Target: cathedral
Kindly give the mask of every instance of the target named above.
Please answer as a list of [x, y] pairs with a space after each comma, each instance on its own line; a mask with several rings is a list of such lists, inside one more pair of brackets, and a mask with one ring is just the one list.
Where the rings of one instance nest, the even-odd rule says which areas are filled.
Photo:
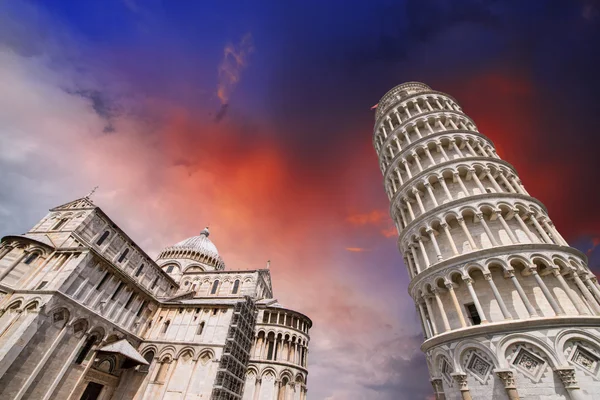
[[274, 298], [269, 268], [250, 270], [227, 270], [206, 229], [161, 251], [154, 261], [87, 196], [54, 208], [27, 233], [2, 237], [0, 249], [0, 398], [8, 400], [32, 399], [111, 400], [305, 400], [307, 392], [307, 358], [311, 320], [303, 314], [283, 306]]
[[526, 191], [513, 166], [499, 157], [491, 140], [479, 132], [473, 120], [466, 115], [454, 98], [417, 81], [395, 86], [378, 102], [373, 140], [390, 205], [390, 212], [399, 233], [397, 244], [410, 278], [409, 293], [414, 301], [424, 334], [424, 341], [421, 348], [425, 355], [436, 400], [455, 399], [600, 400], [600, 289], [597, 279], [588, 267], [586, 256], [568, 244], [553, 224], [544, 205]]

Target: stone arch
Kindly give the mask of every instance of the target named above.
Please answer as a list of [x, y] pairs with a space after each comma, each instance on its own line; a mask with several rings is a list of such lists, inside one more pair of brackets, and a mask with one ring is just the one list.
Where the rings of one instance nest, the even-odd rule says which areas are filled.
[[559, 332], [555, 339], [555, 350], [558, 360], [564, 365], [568, 365], [569, 361], [564, 354], [569, 341], [573, 341], [575, 340], [585, 342], [600, 354], [600, 338], [582, 330], [573, 328], [571, 329], [566, 329]]
[[30, 299], [27, 304], [23, 307], [24, 310], [33, 312], [34, 311], [38, 311], [40, 310], [40, 306], [41, 298], [37, 297], [33, 299]]
[[158, 347], [157, 346], [153, 344], [150, 344], [144, 347], [140, 350], [140, 354], [144, 355], [149, 352], [151, 351], [154, 353], [155, 357], [157, 357], [159, 353]]
[[277, 375], [276, 371], [273, 367], [267, 366], [265, 368], [264, 367], [260, 373], [261, 378], [265, 377], [266, 375], [270, 374], [274, 377], [278, 376]]
[[56, 324], [62, 326], [70, 321], [71, 314], [70, 310], [66, 307], [62, 305], [58, 305], [48, 312], [47, 315], [51, 317], [50, 321], [52, 324]]
[[465, 278], [466, 277], [470, 276], [472, 272], [477, 271], [481, 272], [483, 274], [489, 273], [489, 270], [488, 270], [486, 265], [482, 265], [476, 262], [471, 262], [464, 267], [465, 274]]
[[454, 356], [453, 359], [455, 363], [454, 366], [456, 372], [466, 373], [463, 367], [463, 358], [466, 354], [468, 350], [474, 350], [479, 351], [487, 355], [489, 359], [493, 362], [493, 367], [498, 368], [501, 366], [496, 355], [488, 348], [481, 343], [475, 340], [471, 339], [467, 339], [458, 343], [453, 351]]
[[179, 359], [185, 353], [190, 353], [191, 358], [194, 358], [195, 352], [194, 348], [190, 346], [185, 346], [181, 349], [180, 349], [175, 358], [175, 359]]
[[249, 365], [247, 370], [247, 374], [250, 373], [254, 373], [255, 376], [258, 376], [259, 372], [257, 366], [253, 365]]
[[165, 356], [169, 356], [171, 359], [175, 358], [174, 356], [176, 353], [176, 349], [174, 346], [170, 345], [168, 345], [161, 349], [159, 354], [159, 358], [162, 360]]
[[438, 347], [431, 352], [432, 371], [434, 376], [441, 376], [440, 365], [443, 358], [448, 362], [449, 362], [452, 367], [453, 364], [448, 361], [452, 359], [451, 355], [444, 350]]
[[6, 308], [6, 310], [14, 310], [19, 309], [22, 307], [24, 300], [24, 298], [23, 297], [19, 297], [17, 298], [12, 300]]
[[104, 340], [106, 334], [106, 330], [101, 326], [95, 326], [89, 329], [89, 336], [92, 336], [96, 335], [98, 340], [97, 341], [99, 342]]
[[80, 337], [87, 332], [89, 326], [89, 322], [87, 318], [80, 317], [72, 323], [73, 333], [78, 337]]
[[280, 372], [279, 377], [280, 380], [283, 380], [284, 377], [287, 377], [289, 381], [292, 381], [293, 377], [293, 374], [291, 370], [287, 368], [285, 368]]
[[488, 271], [490, 271], [490, 268], [496, 267], [500, 267], [504, 272], [512, 270], [512, 269], [506, 261], [500, 258], [496, 257], [488, 258], [485, 262], [485, 266]]
[[517, 345], [523, 343], [528, 344], [542, 353], [546, 358], [552, 369], [556, 368], [561, 365], [555, 355], [553, 348], [542, 340], [532, 335], [525, 333], [514, 333], [506, 336], [500, 340], [497, 346], [496, 355], [501, 368], [507, 368], [509, 367], [507, 359], [508, 357], [507, 351], [511, 345]]

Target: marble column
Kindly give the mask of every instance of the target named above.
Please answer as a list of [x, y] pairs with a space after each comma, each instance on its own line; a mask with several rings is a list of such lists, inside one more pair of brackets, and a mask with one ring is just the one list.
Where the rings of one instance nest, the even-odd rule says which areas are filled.
[[503, 384], [509, 400], [520, 400], [515, 383], [514, 375], [514, 371], [509, 369], [495, 369], [494, 372], [502, 382]]
[[482, 324], [484, 324], [488, 322], [475, 291], [472, 285], [474, 281], [473, 279], [469, 277], [470, 278], [463, 278], [464, 283], [465, 282], [474, 304], [480, 317], [481, 323]]
[[576, 379], [576, 375], [574, 367], [568, 366], [559, 367], [554, 370], [560, 378], [564, 386], [568, 393], [571, 400], [589, 400], [589, 397], [582, 392], [580, 388]]
[[512, 317], [509, 312], [493, 280], [492, 274], [491, 273], [487, 273], [483, 275], [485, 276], [484, 277], [488, 282], [496, 300], [500, 308], [505, 320], [508, 319], [512, 319]]
[[452, 373], [451, 375], [458, 385], [458, 387], [461, 393], [461, 396], [462, 400], [472, 400], [472, 397], [469, 390], [467, 380], [467, 375], [463, 373]]

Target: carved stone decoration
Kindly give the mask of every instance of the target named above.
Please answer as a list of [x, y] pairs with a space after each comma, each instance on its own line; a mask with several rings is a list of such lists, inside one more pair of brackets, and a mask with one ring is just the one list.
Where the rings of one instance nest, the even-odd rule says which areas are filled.
[[498, 378], [503, 382], [505, 389], [509, 389], [516, 388], [515, 383], [514, 375], [514, 371], [513, 371], [509, 369], [505, 369], [503, 370], [496, 370], [494, 371]]
[[453, 378], [458, 384], [459, 388], [461, 391], [465, 391], [469, 390], [468, 385], [467, 379], [467, 375], [463, 373], [452, 373], [451, 375]]
[[600, 360], [599, 358], [581, 346], [577, 345], [574, 350], [571, 359], [572, 362], [595, 374], [599, 364]]
[[443, 383], [441, 378], [434, 378], [430, 380], [430, 381], [433, 387], [435, 393], [437, 393], [443, 391]]
[[479, 377], [481, 381], [485, 381], [492, 367], [492, 365], [481, 357], [475, 353], [473, 353], [470, 358], [467, 365], [467, 370], [473, 373], [477, 377]]
[[513, 360], [512, 364], [523, 373], [531, 378], [535, 381], [539, 380], [540, 377], [546, 367], [546, 362], [541, 358], [531, 352], [523, 347], [519, 347]]
[[554, 370], [560, 378], [563, 384], [566, 389], [579, 389], [576, 378], [575, 371], [574, 367], [561, 367]]
[[92, 219], [90, 223], [90, 226], [93, 232], [96, 232], [100, 230], [105, 224], [105, 222], [97, 215], [95, 215]]

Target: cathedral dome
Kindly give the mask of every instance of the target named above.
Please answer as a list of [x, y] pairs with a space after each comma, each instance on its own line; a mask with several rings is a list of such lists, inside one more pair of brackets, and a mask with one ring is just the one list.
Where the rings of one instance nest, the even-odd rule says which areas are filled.
[[173, 249], [190, 250], [199, 252], [208, 256], [218, 258], [219, 254], [216, 247], [208, 237], [210, 233], [207, 227], [205, 229], [201, 231], [200, 235], [191, 237], [177, 243], [172, 247]]
[[[199, 235], [188, 238], [164, 249], [160, 254], [158, 258], [164, 266], [162, 261], [186, 259], [204, 264], [205, 269], [223, 270], [225, 265], [216, 247], [209, 238], [210, 233], [207, 227], [201, 231]], [[187, 261], [185, 264], [190, 264]]]

